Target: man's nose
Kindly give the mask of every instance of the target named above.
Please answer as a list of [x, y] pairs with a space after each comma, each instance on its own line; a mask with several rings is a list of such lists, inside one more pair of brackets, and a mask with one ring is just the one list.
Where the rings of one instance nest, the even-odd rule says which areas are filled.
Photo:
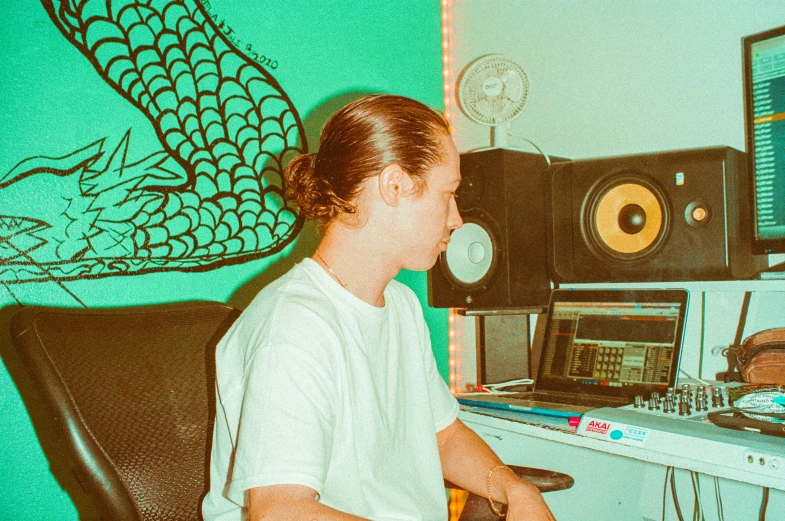
[[448, 226], [450, 230], [454, 230], [459, 228], [463, 225], [463, 221], [457, 208], [457, 204], [453, 201], [451, 205], [450, 217], [448, 220]]

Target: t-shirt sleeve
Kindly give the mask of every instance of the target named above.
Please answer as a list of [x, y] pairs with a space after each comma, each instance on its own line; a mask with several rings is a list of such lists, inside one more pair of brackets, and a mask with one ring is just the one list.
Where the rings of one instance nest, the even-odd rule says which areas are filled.
[[459, 404], [439, 372], [434, 358], [429, 330], [424, 318], [419, 301], [413, 296], [416, 303], [416, 309], [417, 319], [420, 324], [423, 348], [423, 361], [426, 374], [428, 390], [432, 408], [435, 429], [437, 433], [452, 424], [457, 417], [459, 409]]
[[237, 443], [228, 492], [229, 499], [242, 505], [245, 491], [255, 487], [278, 484], [295, 484], [307, 486], [321, 493], [328, 466], [335, 414], [334, 407], [328, 398], [336, 395], [334, 382], [329, 377], [330, 363], [324, 349], [283, 344], [259, 346], [249, 363], [244, 378], [244, 394], [237, 437]]
[[458, 402], [451, 392], [438, 370], [435, 361], [431, 348], [430, 340], [428, 340], [425, 356], [426, 370], [428, 377], [428, 386], [433, 410], [434, 426], [437, 433], [452, 424], [457, 417], [459, 409]]

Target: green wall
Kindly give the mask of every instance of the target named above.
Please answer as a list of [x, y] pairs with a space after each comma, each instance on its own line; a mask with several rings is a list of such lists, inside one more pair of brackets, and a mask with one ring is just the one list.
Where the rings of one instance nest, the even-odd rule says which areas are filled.
[[[0, 442], [0, 519], [90, 519], [94, 515], [70, 475], [42, 421], [45, 415], [7, 334], [10, 317], [21, 305], [40, 304], [99, 307], [200, 299], [223, 300], [242, 308], [266, 284], [313, 251], [318, 238], [312, 225], [306, 224], [293, 241], [279, 240], [280, 251], [259, 239], [256, 249], [227, 241], [202, 256], [175, 222], [168, 222], [161, 248], [151, 246], [162, 229], [139, 226], [140, 212], [155, 220], [158, 209], [155, 197], [134, 207], [131, 195], [148, 197], [157, 183], [168, 186], [184, 184], [182, 165], [197, 156], [183, 152], [174, 160], [159, 138], [163, 124], [157, 129], [134, 96], [110, 85], [117, 71], [101, 75], [73, 41], [69, 41], [46, 12], [45, 2], [4, 0], [0, 32], [0, 214]], [[348, 0], [213, 0], [208, 8], [214, 29], [223, 31], [222, 43], [238, 47], [264, 65], [254, 70], [281, 98], [290, 126], [295, 129], [287, 144], [294, 149], [301, 145], [296, 126], [298, 115], [308, 143], [315, 144], [323, 121], [338, 107], [363, 93], [388, 92], [411, 96], [435, 107], [442, 106], [440, 2], [366, 0], [362, 3]], [[441, 374], [447, 375], [447, 329], [446, 310], [425, 309]], [[404, 272], [398, 278], [415, 289], [424, 305], [427, 299], [424, 273]], [[118, 211], [118, 207], [136, 211], [137, 222]], [[147, 243], [134, 236], [142, 227], [150, 235]], [[171, 251], [193, 247], [175, 260]], [[198, 205], [209, 198], [198, 188]], [[162, 255], [165, 262], [149, 262], [155, 255]], [[292, 154], [279, 151], [277, 158], [288, 159]], [[228, 209], [221, 217], [231, 221]], [[98, 205], [104, 217], [96, 218]], [[111, 2], [116, 7], [129, 3]]]

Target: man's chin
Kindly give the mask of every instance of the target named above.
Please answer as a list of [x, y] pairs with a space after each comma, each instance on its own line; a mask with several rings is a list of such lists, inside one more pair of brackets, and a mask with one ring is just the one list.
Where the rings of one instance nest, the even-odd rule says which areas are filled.
[[404, 270], [405, 269], [412, 271], [427, 271], [435, 266], [439, 259], [439, 252], [427, 259], [420, 259], [416, 262], [414, 262], [410, 265], [405, 266]]

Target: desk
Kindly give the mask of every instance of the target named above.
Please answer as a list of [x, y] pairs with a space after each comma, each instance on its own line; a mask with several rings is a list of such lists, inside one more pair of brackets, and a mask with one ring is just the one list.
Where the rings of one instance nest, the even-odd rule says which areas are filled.
[[[696, 451], [695, 457], [688, 460], [677, 454], [669, 454], [577, 435], [569, 429], [567, 422], [518, 413], [463, 407], [458, 417], [482, 437], [506, 463], [544, 468], [569, 474], [575, 479], [575, 485], [570, 490], [548, 493], [545, 497], [558, 521], [661, 521], [666, 470], [670, 466], [675, 467], [676, 490], [684, 520], [692, 519], [695, 496], [693, 490], [693, 476], [697, 476], [702, 507], [706, 520], [719, 520], [715, 490], [715, 475], [720, 492], [725, 521], [757, 521], [762, 495], [762, 483], [770, 488], [766, 520], [773, 521], [785, 520], [785, 481], [778, 478], [739, 476], [715, 462], [705, 461], [701, 451]], [[669, 485], [665, 498], [665, 520], [677, 520]], [[785, 461], [785, 439], [780, 450]]]

